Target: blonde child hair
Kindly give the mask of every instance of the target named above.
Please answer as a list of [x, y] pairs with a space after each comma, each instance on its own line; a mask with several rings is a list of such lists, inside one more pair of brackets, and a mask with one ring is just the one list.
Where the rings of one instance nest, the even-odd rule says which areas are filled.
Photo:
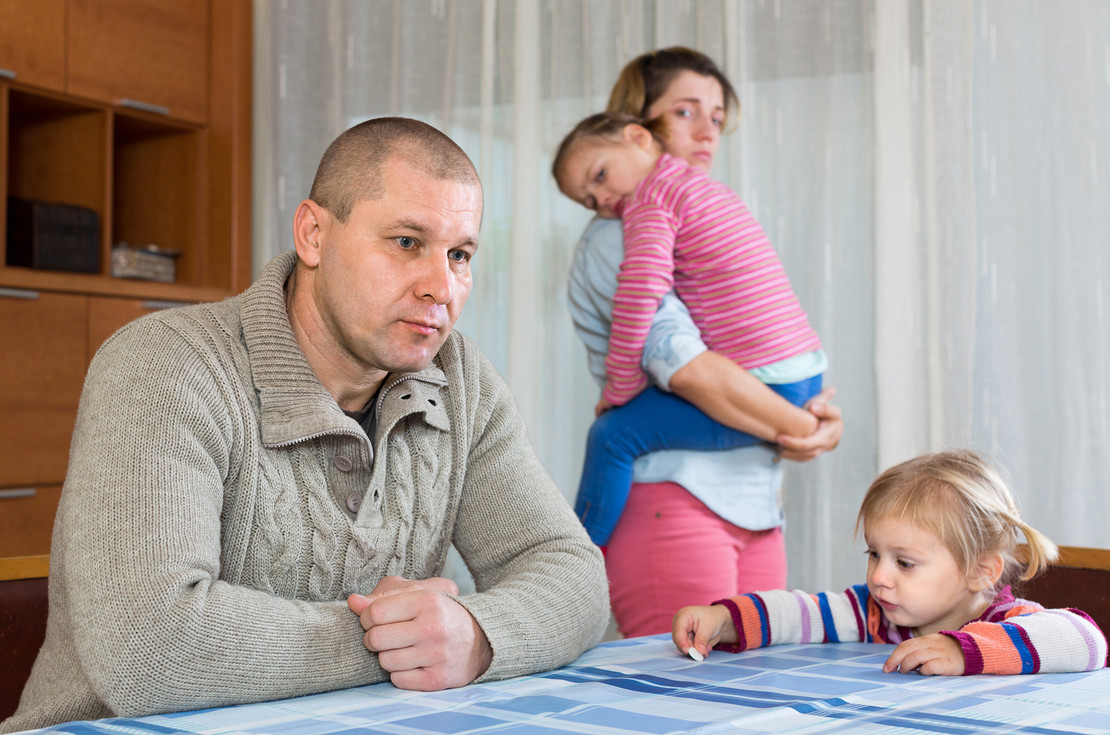
[[[998, 553], [1004, 561], [1003, 572], [993, 589], [1032, 578], [1059, 556], [1056, 545], [1021, 519], [1014, 495], [999, 469], [982, 456], [969, 450], [950, 450], [920, 456], [887, 469], [869, 487], [857, 516], [855, 531], [882, 518], [895, 518], [931, 532], [941, 540], [965, 574], [970, 577], [984, 556]], [[1025, 537], [1027, 553], [1018, 554], [1018, 532]]]

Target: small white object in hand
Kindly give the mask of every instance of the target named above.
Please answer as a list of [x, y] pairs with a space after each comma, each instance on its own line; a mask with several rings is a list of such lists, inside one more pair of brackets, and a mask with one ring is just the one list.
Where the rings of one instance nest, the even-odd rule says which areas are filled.
[[695, 647], [691, 646], [687, 651], [688, 655], [694, 660], [698, 662], [703, 661], [704, 657]]

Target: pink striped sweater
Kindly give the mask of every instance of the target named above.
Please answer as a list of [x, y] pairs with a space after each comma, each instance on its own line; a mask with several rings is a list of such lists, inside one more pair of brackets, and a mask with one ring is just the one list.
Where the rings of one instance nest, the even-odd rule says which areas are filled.
[[648, 385], [641, 367], [642, 352], [653, 317], [663, 296], [673, 287], [688, 308], [708, 347], [751, 369], [816, 350], [822, 347], [787, 279], [783, 266], [758, 222], [732, 190], [679, 159], [663, 153], [653, 172], [640, 183], [622, 211], [625, 251], [613, 304], [609, 351], [606, 361], [608, 380], [603, 396], [613, 405], [623, 405]]

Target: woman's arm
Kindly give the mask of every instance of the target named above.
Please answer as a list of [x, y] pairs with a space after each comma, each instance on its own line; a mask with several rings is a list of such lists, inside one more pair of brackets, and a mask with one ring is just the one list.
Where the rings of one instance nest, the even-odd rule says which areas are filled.
[[723, 356], [708, 352], [684, 303], [673, 292], [665, 295], [655, 316], [645, 345], [643, 366], [656, 383], [673, 391], [722, 424], [780, 444], [780, 456], [795, 461], [808, 461], [837, 446], [843, 430], [840, 409], [828, 403], [836, 391], [828, 387], [805, 406], [816, 419], [816, 430], [798, 434], [769, 431], [771, 422], [759, 420], [746, 411], [742, 388], [735, 392], [737, 385], [755, 388], [754, 395], [769, 397], [769, 405], [785, 406], [788, 411], [803, 413], [807, 412], [791, 404], [745, 370]]
[[805, 438], [818, 429], [818, 418], [808, 411], [789, 402], [736, 363], [716, 352], [706, 351], [696, 357], [673, 374], [669, 387], [676, 394], [690, 402], [719, 423], [772, 442], [784, 434]]

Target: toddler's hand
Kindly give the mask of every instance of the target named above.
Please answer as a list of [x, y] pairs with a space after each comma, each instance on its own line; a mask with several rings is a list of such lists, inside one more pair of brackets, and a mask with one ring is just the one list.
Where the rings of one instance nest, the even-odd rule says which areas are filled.
[[729, 609], [720, 604], [713, 606], [690, 606], [680, 609], [674, 617], [672, 635], [673, 642], [682, 654], [687, 655], [688, 650], [692, 647], [705, 657], [718, 642], [734, 643], [738, 640]]
[[936, 633], [905, 641], [898, 645], [884, 664], [883, 670], [888, 673], [898, 671], [905, 673], [916, 671], [923, 675], [945, 675], [956, 676], [963, 675], [965, 668], [965, 660], [962, 649], [954, 639], [940, 633]]
[[605, 411], [610, 410], [613, 406], [603, 396], [598, 402], [595, 407], [595, 418], [600, 417]]

